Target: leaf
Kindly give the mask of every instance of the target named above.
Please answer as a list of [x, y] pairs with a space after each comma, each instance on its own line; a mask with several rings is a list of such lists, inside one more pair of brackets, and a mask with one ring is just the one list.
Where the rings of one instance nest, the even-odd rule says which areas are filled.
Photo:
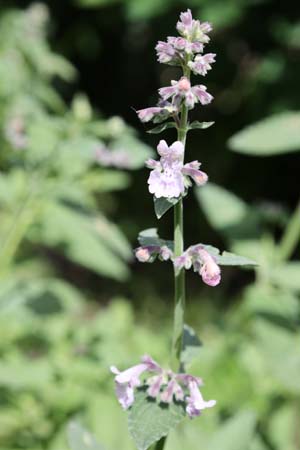
[[172, 128], [176, 128], [176, 123], [174, 122], [166, 122], [164, 123], [159, 125], [155, 127], [150, 130], [147, 131], [147, 133], [154, 134], [158, 134], [162, 132], [167, 129]]
[[134, 135], [123, 133], [122, 132], [121, 136], [116, 138], [113, 142], [110, 147], [112, 151], [121, 151], [127, 155], [128, 161], [128, 168], [133, 169], [137, 169], [144, 166], [145, 160], [153, 155], [153, 152], [151, 148], [137, 139]]
[[273, 266], [269, 273], [269, 277], [272, 282], [276, 285], [288, 290], [295, 291], [300, 291], [300, 262], [290, 262], [285, 264], [281, 266]]
[[185, 324], [184, 326], [184, 330], [182, 346], [181, 359], [181, 364], [185, 367], [191, 363], [193, 359], [195, 359], [199, 354], [200, 349], [202, 345], [201, 341], [200, 340], [196, 334], [193, 328]]
[[256, 420], [254, 413], [250, 411], [245, 411], [238, 413], [232, 418], [225, 422], [223, 426], [219, 427], [212, 439], [206, 447], [206, 450], [247, 450], [253, 437], [254, 433], [255, 426]]
[[177, 204], [180, 199], [179, 197], [177, 198], [166, 198], [162, 197], [157, 199], [154, 195], [153, 200], [154, 198], [154, 207], [155, 213], [158, 219], [159, 219], [171, 208], [175, 205]]
[[254, 260], [225, 251], [220, 255], [216, 257], [218, 265], [219, 264], [225, 266], [257, 266], [258, 264]]
[[168, 240], [164, 240], [159, 237], [157, 230], [157, 228], [150, 228], [140, 232], [138, 236], [138, 240], [141, 246], [166, 246], [173, 250], [173, 241]]
[[147, 396], [147, 392], [143, 389], [140, 389], [136, 392], [135, 401], [129, 412], [128, 423], [130, 433], [138, 449], [139, 450], [147, 450], [151, 445], [165, 436], [178, 424], [182, 421], [185, 416], [185, 411], [182, 403], [172, 403], [169, 405], [158, 403]]
[[230, 138], [229, 143], [230, 150], [246, 154], [260, 156], [270, 156], [300, 150], [300, 135], [299, 131], [300, 127], [300, 112], [287, 112], [274, 115], [252, 125], [247, 127]]
[[206, 129], [212, 126], [215, 122], [204, 122], [194, 121], [188, 126], [189, 130], [196, 129]]
[[73, 421], [68, 424], [67, 434], [69, 446], [71, 450], [103, 450], [103, 447], [98, 443], [93, 435], [82, 427], [79, 423]]
[[[125, 244], [124, 238], [120, 238], [120, 232], [113, 227], [109, 233], [103, 234], [103, 228], [100, 234], [99, 223], [102, 227], [109, 222], [104, 222], [102, 218], [97, 223], [97, 217], [87, 215], [77, 211], [74, 209], [58, 203], [50, 203], [46, 205], [41, 218], [40, 226], [36, 231], [34, 238], [45, 245], [53, 247], [62, 251], [63, 255], [74, 262], [99, 273], [102, 275], [122, 280], [128, 275], [128, 270], [120, 255], [124, 257], [128, 250], [127, 244]], [[119, 237], [116, 241], [112, 242], [115, 237]]]

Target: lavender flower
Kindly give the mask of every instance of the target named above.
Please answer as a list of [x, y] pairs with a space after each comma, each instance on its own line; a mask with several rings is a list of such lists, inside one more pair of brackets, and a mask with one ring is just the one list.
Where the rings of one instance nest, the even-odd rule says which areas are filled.
[[208, 177], [206, 173], [202, 171], [198, 170], [201, 164], [197, 161], [193, 161], [189, 163], [188, 163], [183, 166], [182, 173], [191, 177], [198, 186], [202, 186], [203, 185], [208, 181]]
[[200, 244], [189, 247], [182, 255], [177, 257], [173, 260], [173, 264], [176, 272], [178, 272], [184, 268], [187, 270], [193, 266], [194, 270], [199, 273], [202, 278], [203, 282], [210, 286], [215, 286], [219, 284], [221, 280], [221, 270], [216, 262], [214, 257]]
[[188, 65], [195, 75], [201, 75], [205, 76], [207, 73], [211, 68], [211, 64], [215, 62], [215, 58], [216, 54], [210, 53], [208, 53], [204, 55], [197, 55], [194, 60], [195, 61], [189, 61]]
[[166, 261], [172, 258], [173, 254], [172, 250], [170, 249], [165, 245], [161, 246], [150, 245], [148, 246], [141, 246], [136, 249], [135, 250], [135, 255], [139, 262], [153, 262], [156, 257], [157, 257], [158, 255], [161, 260]]
[[174, 142], [169, 148], [165, 140], [161, 140], [157, 146], [157, 150], [161, 158], [158, 164], [154, 165], [153, 160], [147, 161], [146, 164], [152, 170], [148, 179], [149, 188], [149, 192], [153, 194], [158, 198], [164, 197], [169, 198], [179, 197], [183, 193], [185, 188], [183, 175], [181, 171], [183, 166], [183, 158], [184, 148], [182, 143], [178, 141]]
[[123, 409], [127, 409], [133, 404], [134, 400], [134, 388], [135, 388], [141, 385], [140, 377], [145, 371], [152, 372], [161, 372], [162, 370], [158, 364], [149, 356], [145, 355], [142, 359], [142, 363], [134, 366], [122, 372], [121, 372], [114, 366], [110, 367], [111, 372], [115, 374], [115, 389], [118, 400], [121, 405]]
[[196, 41], [200, 42], [204, 44], [209, 42], [210, 38], [207, 35], [212, 29], [211, 25], [207, 22], [200, 23], [200, 20], [194, 20], [190, 8], [187, 11], [180, 14], [180, 21], [178, 21], [176, 27], [179, 33], [184, 37], [192, 41]]
[[186, 411], [188, 415], [192, 418], [200, 415], [203, 410], [207, 408], [210, 408], [216, 405], [216, 401], [214, 400], [205, 401], [203, 398], [198, 386], [198, 384], [195, 380], [191, 380], [188, 385], [189, 390], [190, 392], [190, 396], [186, 398], [187, 402]]
[[148, 122], [154, 118], [156, 116], [157, 116], [162, 113], [165, 109], [166, 108], [160, 107], [151, 107], [147, 108], [139, 110], [136, 111], [140, 120], [143, 122]]
[[207, 92], [206, 86], [202, 85], [198, 85], [191, 87], [189, 79], [185, 77], [181, 77], [179, 81], [171, 80], [171, 86], [164, 87], [159, 89], [159, 93], [164, 100], [172, 98], [174, 104], [178, 107], [182, 102], [190, 109], [192, 109], [196, 103], [200, 102], [203, 105], [210, 103], [213, 99], [212, 95]]

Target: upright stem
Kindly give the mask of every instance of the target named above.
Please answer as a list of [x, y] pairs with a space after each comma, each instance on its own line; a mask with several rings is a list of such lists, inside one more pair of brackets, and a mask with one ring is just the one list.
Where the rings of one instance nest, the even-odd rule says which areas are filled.
[[[185, 270], [184, 268], [178, 273], [174, 272], [175, 301], [174, 314], [173, 334], [172, 353], [172, 367], [174, 371], [178, 371], [180, 367], [180, 361], [184, 328], [185, 295]], [[183, 202], [182, 197], [174, 207], [174, 256], [177, 257], [183, 253], [184, 249], [183, 209]], [[184, 104], [181, 110], [180, 128], [178, 130], [178, 140], [182, 142], [185, 147], [185, 144], [187, 131], [188, 109]]]
[[280, 261], [284, 261], [290, 258], [293, 253], [298, 242], [300, 237], [300, 200], [287, 226], [279, 246], [279, 257]]

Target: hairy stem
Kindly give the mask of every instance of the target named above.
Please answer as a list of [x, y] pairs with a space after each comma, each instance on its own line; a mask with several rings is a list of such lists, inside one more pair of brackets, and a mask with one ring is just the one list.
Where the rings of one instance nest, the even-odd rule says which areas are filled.
[[289, 259], [292, 255], [297, 245], [300, 238], [300, 200], [286, 228], [279, 247], [279, 257], [280, 261], [284, 261]]
[[[180, 367], [182, 344], [184, 328], [185, 295], [185, 270], [184, 268], [178, 273], [174, 272], [175, 303], [174, 312], [173, 334], [172, 351], [172, 366], [173, 370], [178, 371]], [[182, 197], [174, 207], [174, 256], [177, 257], [183, 253], [184, 249], [184, 239], [183, 216], [183, 201]], [[187, 107], [183, 104], [181, 111], [181, 115], [180, 126], [178, 130], [178, 139], [185, 145], [187, 131], [188, 113]]]

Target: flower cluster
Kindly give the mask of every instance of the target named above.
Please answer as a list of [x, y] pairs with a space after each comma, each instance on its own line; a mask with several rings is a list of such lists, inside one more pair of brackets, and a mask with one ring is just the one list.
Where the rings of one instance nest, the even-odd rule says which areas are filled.
[[197, 160], [186, 164], [183, 163], [184, 147], [180, 141], [175, 142], [169, 147], [165, 141], [161, 140], [158, 145], [157, 148], [158, 153], [161, 157], [159, 161], [151, 159], [146, 161], [146, 166], [152, 170], [148, 179], [149, 188], [149, 192], [155, 195], [156, 198], [174, 198], [178, 197], [184, 193], [185, 189], [189, 184], [188, 177], [192, 178], [198, 186], [205, 184], [207, 182], [208, 178], [207, 174], [199, 170], [200, 164]]
[[128, 409], [134, 402], [134, 389], [142, 385], [140, 378], [143, 373], [150, 373], [153, 375], [145, 379], [143, 385], [147, 387], [147, 394], [151, 397], [163, 403], [169, 404], [174, 400], [185, 402], [187, 415], [192, 418], [200, 415], [204, 409], [212, 407], [216, 404], [216, 400], [205, 401], [198, 387], [203, 384], [201, 379], [188, 374], [181, 373], [177, 374], [169, 370], [162, 369], [150, 356], [147, 355], [141, 358], [141, 363], [121, 372], [114, 366], [111, 367], [111, 372], [115, 374], [115, 386], [117, 398], [123, 409]]
[[215, 286], [219, 284], [221, 280], [221, 270], [215, 259], [215, 257], [208, 252], [202, 244], [198, 244], [189, 247], [183, 254], [175, 258], [174, 259], [172, 250], [168, 246], [151, 245], [138, 247], [135, 251], [136, 258], [141, 262], [153, 262], [157, 256], [164, 261], [171, 260], [176, 271], [179, 271], [184, 268], [184, 269], [188, 270], [193, 266], [194, 271], [199, 273], [202, 278], [203, 282], [210, 286]]
[[[157, 57], [160, 63], [180, 66], [188, 71], [188, 76], [191, 71], [196, 75], [205, 76], [211, 68], [211, 64], [215, 62], [215, 54], [211, 53], [203, 54], [205, 44], [209, 42], [208, 34], [212, 29], [211, 25], [207, 22], [203, 22], [193, 19], [190, 9], [180, 15], [180, 20], [177, 24], [177, 30], [181, 36], [174, 37], [172, 36], [168, 37], [166, 42], [160, 40], [156, 46]], [[203, 105], [209, 104], [213, 99], [212, 95], [207, 92], [207, 88], [203, 84], [192, 86], [185, 70], [185, 75], [177, 81], [173, 80], [170, 86], [164, 87], [159, 90], [160, 99], [157, 106], [143, 109], [137, 111], [139, 119], [143, 122], [153, 121], [158, 122], [165, 120], [169, 117], [178, 115], [181, 105], [184, 104], [188, 109], [192, 109], [197, 102]]]
[[198, 244], [188, 248], [183, 254], [178, 257], [174, 259], [173, 263], [176, 270], [181, 270], [182, 268], [189, 269], [193, 266], [194, 271], [199, 273], [202, 278], [203, 282], [211, 286], [215, 286], [219, 284], [221, 280], [221, 270], [215, 259], [213, 255], [208, 252], [202, 244]]
[[139, 262], [153, 262], [156, 257], [158, 256], [162, 261], [166, 261], [172, 258], [173, 254], [172, 250], [168, 247], [166, 245], [160, 246], [152, 245], [148, 245], [150, 246], [141, 246], [136, 249], [135, 250], [135, 255]]

